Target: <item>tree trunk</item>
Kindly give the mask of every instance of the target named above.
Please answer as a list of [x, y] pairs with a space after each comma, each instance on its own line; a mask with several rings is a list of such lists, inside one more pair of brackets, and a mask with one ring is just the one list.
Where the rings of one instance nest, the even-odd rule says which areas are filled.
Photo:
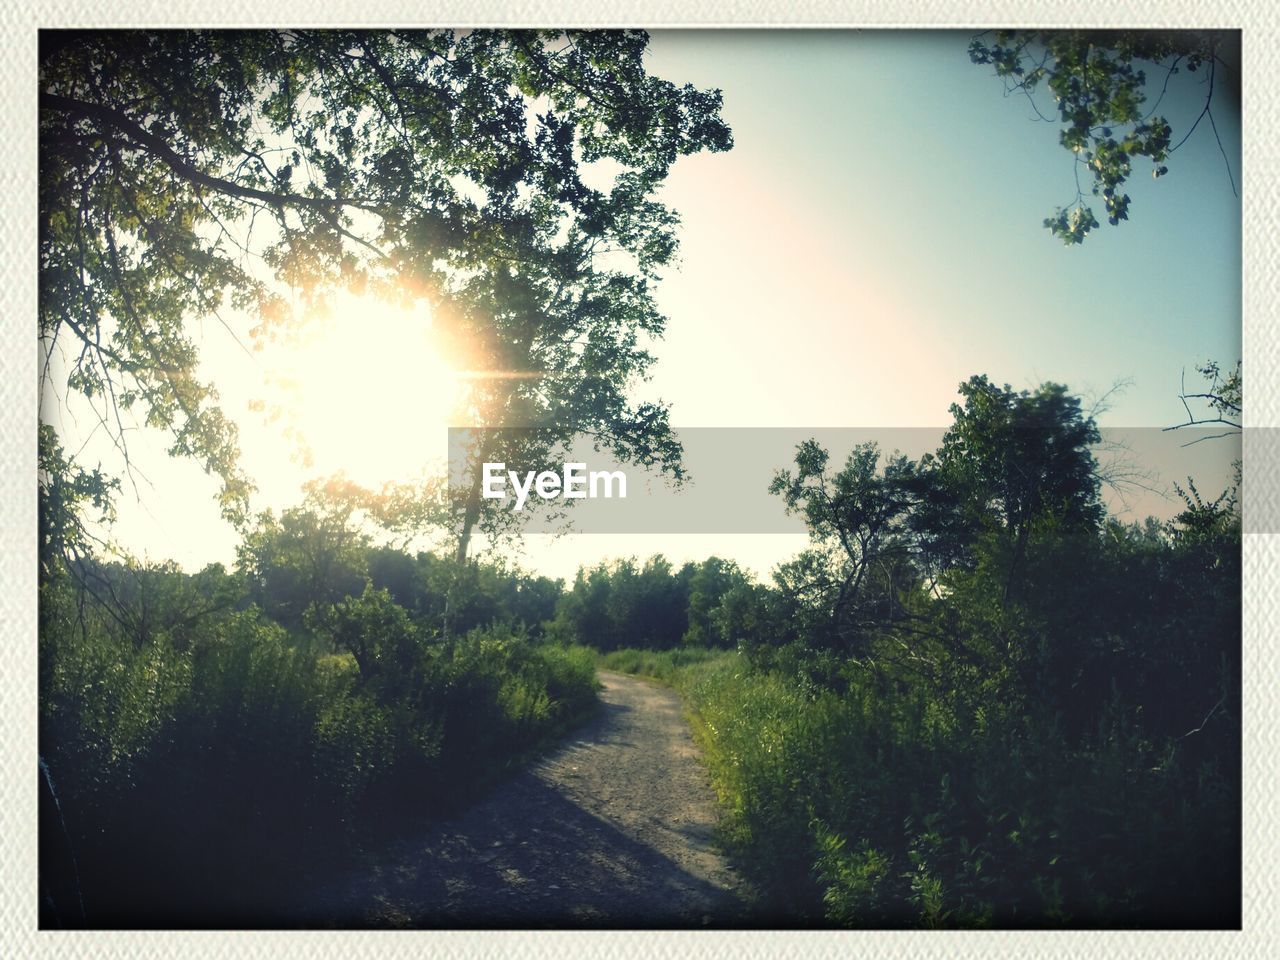
[[476, 463], [472, 481], [464, 509], [462, 530], [461, 529], [455, 554], [455, 562], [460, 565], [466, 561], [472, 532], [480, 514], [483, 473], [483, 457], [478, 457]]

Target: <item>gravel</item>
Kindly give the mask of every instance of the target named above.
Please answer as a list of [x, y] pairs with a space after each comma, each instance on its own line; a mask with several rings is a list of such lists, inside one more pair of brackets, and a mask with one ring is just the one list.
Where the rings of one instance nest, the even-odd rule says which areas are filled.
[[697, 928], [741, 925], [747, 915], [745, 888], [714, 844], [716, 800], [683, 714], [680, 698], [667, 688], [628, 676], [601, 672], [601, 713], [544, 760], [506, 781], [456, 819], [435, 823], [422, 835], [394, 847], [379, 864], [330, 885], [309, 900], [299, 917], [303, 925], [452, 928]]

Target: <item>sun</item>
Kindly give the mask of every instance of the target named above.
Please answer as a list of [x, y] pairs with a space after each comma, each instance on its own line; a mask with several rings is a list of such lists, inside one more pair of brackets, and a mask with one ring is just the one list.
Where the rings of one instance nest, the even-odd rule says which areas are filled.
[[298, 457], [316, 476], [343, 472], [355, 482], [376, 487], [387, 482], [408, 480], [445, 461], [449, 420], [460, 399], [459, 376], [446, 365], [436, 345], [430, 309], [424, 302], [403, 308], [372, 295], [337, 295], [327, 316], [309, 323], [305, 333], [295, 342], [274, 346], [267, 358], [269, 380], [287, 440], [296, 444]]

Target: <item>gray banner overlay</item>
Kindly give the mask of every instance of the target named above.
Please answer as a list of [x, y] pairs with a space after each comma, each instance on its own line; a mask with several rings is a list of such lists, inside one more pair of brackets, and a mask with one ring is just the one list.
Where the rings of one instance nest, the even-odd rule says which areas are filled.
[[[900, 452], [915, 460], [938, 449], [947, 428], [684, 428], [673, 431], [683, 448], [684, 482], [674, 482], [658, 470], [621, 462], [587, 438], [529, 453], [532, 430], [451, 428], [449, 440], [449, 492], [459, 511], [478, 486], [474, 467], [480, 450], [488, 467], [483, 509], [512, 512], [510, 518], [527, 533], [804, 534], [802, 518], [787, 515], [782, 499], [769, 493], [769, 483], [779, 469], [794, 469], [796, 447], [813, 438], [829, 452], [828, 472], [838, 471], [855, 446], [874, 441], [884, 457]], [[1280, 464], [1280, 428], [1263, 428], [1224, 433], [1220, 428], [1188, 427], [1175, 430], [1156, 428], [1106, 428], [1093, 451], [1103, 480], [1101, 494], [1111, 514], [1122, 520], [1171, 519], [1185, 507], [1174, 485], [1187, 489], [1190, 477], [1202, 498], [1211, 501], [1235, 484], [1235, 463], [1244, 447], [1252, 477], [1269, 477]], [[1245, 532], [1280, 532], [1280, 498], [1269, 483], [1254, 496], [1242, 490]], [[625, 498], [622, 493], [617, 473], [625, 475]], [[580, 496], [565, 498], [567, 490]]]

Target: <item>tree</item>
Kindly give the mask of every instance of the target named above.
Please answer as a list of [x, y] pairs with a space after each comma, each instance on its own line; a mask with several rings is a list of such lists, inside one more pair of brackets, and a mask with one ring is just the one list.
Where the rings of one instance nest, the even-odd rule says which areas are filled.
[[936, 630], [921, 627], [926, 596], [940, 599], [955, 587], [955, 576], [978, 569], [995, 572], [1003, 605], [1023, 568], [1034, 531], [1053, 531], [1055, 535], [1095, 532], [1102, 518], [1097, 465], [1090, 448], [1100, 440], [1095, 424], [1064, 386], [1048, 383], [1031, 392], [996, 386], [985, 376], [975, 376], [958, 386], [962, 401], [951, 406], [953, 422], [938, 450], [914, 462], [901, 454], [884, 459], [875, 443], [857, 445], [839, 470], [830, 469], [828, 452], [811, 439], [797, 449], [795, 470], [778, 471], [769, 489], [806, 520], [812, 546], [774, 572], [780, 596], [797, 636], [850, 657], [867, 658], [878, 638], [887, 637], [910, 657], [920, 658], [915, 640]]
[[573, 585], [560, 598], [556, 613], [557, 633], [561, 638], [575, 643], [592, 645], [601, 650], [610, 650], [624, 645], [616, 634], [612, 615], [612, 597], [613, 577], [608, 565], [601, 563], [592, 569], [578, 568]]
[[712, 630], [723, 642], [750, 657], [764, 644], [775, 641], [782, 630], [774, 609], [776, 600], [772, 590], [766, 585], [752, 582], [744, 577], [732, 585], [722, 596], [718, 605], [711, 613]]
[[1098, 469], [1091, 447], [1101, 440], [1095, 422], [1083, 412], [1080, 400], [1060, 384], [1046, 383], [1033, 391], [1015, 391], [1007, 384], [1000, 388], [982, 374], [959, 385], [962, 401], [951, 406], [953, 420], [935, 460], [926, 466], [933, 471], [929, 509], [920, 516], [916, 529], [930, 542], [933, 552], [962, 565], [983, 531], [994, 531], [1006, 539], [1011, 549], [1006, 584], [1006, 595], [1025, 554], [1032, 529], [1046, 521], [1067, 529], [1094, 529], [1103, 517]]
[[391, 702], [401, 698], [414, 686], [415, 674], [421, 669], [422, 645], [420, 631], [404, 609], [392, 601], [388, 592], [367, 584], [360, 596], [350, 595], [335, 605], [321, 627], [330, 634], [336, 647], [352, 653], [364, 682], [378, 684], [384, 697]]
[[41, 579], [46, 580], [62, 565], [74, 573], [82, 571], [96, 539], [85, 522], [87, 511], [95, 511], [99, 522], [109, 522], [113, 517], [112, 496], [119, 486], [118, 480], [104, 475], [100, 469], [88, 471], [76, 466], [65, 454], [51, 425], [41, 423], [38, 431], [39, 551]]
[[[1234, 68], [1224, 57], [1233, 36], [1225, 31], [1157, 31], [1004, 30], [979, 34], [969, 46], [971, 61], [992, 66], [1007, 92], [1024, 94], [1041, 120], [1053, 122], [1036, 100], [1036, 92], [1047, 88], [1061, 124], [1060, 144], [1073, 155], [1076, 197], [1043, 222], [1052, 234], [1067, 244], [1080, 244], [1099, 223], [1080, 186], [1081, 168], [1091, 180], [1090, 193], [1102, 199], [1107, 220], [1113, 227], [1129, 217], [1130, 196], [1122, 191], [1137, 157], [1149, 159], [1154, 178], [1168, 174], [1168, 160], [1206, 118], [1217, 139], [1218, 133], [1212, 110], [1215, 95], [1226, 85], [1231, 93], [1239, 82]], [[1186, 133], [1175, 143], [1174, 129], [1158, 111], [1173, 77], [1184, 69], [1189, 73], [1208, 72], [1203, 109]], [[1149, 68], [1161, 87], [1155, 103], [1145, 113]], [[1236, 188], [1226, 153], [1218, 139], [1233, 192]]]
[[368, 571], [369, 536], [360, 530], [353, 517], [358, 506], [331, 483], [311, 485], [303, 505], [284, 510], [278, 519], [270, 510], [259, 516], [257, 525], [247, 532], [238, 550], [238, 568], [248, 579], [249, 595], [273, 618], [290, 629], [301, 626], [308, 611], [314, 607], [323, 612], [348, 597], [362, 594]]
[[665, 556], [653, 555], [640, 565], [635, 558], [624, 558], [611, 563], [601, 562], [591, 569], [579, 568], [573, 584], [557, 598], [554, 623], [548, 624], [547, 634], [563, 641], [590, 645], [604, 651], [627, 647], [669, 649], [677, 646], [688, 628], [689, 585], [696, 566], [688, 562], [676, 572]]
[[[735, 562], [713, 556], [697, 565], [689, 579], [687, 609], [688, 627], [681, 642], [690, 646], [730, 646], [734, 640], [733, 633], [725, 630], [725, 625], [717, 616], [724, 598], [736, 588], [749, 586], [748, 579]], [[736, 625], [740, 618], [733, 614], [728, 622]]]
[[881, 454], [875, 442], [855, 446], [840, 471], [828, 472], [829, 453], [812, 439], [797, 448], [796, 471], [779, 470], [770, 485], [770, 492], [782, 497], [789, 511], [803, 515], [814, 547], [778, 570], [778, 580], [783, 592], [828, 622], [829, 643], [848, 652], [865, 652], [869, 628], [892, 615], [897, 587], [895, 553], [901, 552], [909, 512], [917, 498], [918, 465], [901, 454], [888, 458], [881, 468]]
[[[200, 378], [188, 324], [231, 306], [256, 313], [255, 340], [267, 340], [315, 312], [341, 287], [431, 303], [436, 330], [455, 367], [469, 374], [468, 411], [477, 425], [534, 427], [526, 442], [539, 450], [585, 432], [624, 460], [679, 473], [679, 447], [669, 431], [665, 406], [631, 398], [652, 361], [644, 340], [661, 336], [665, 320], [654, 303], [653, 283], [675, 255], [677, 216], [654, 196], [677, 156], [731, 147], [731, 134], [720, 116], [721, 94], [650, 77], [643, 63], [648, 37], [641, 31], [284, 31], [47, 32], [40, 51], [40, 338], [47, 352], [63, 337], [73, 343], [67, 388], [89, 398], [129, 470], [125, 416], [138, 408], [148, 424], [173, 432], [173, 453], [192, 457], [221, 479], [220, 505], [229, 518], [244, 521], [252, 485], [239, 465], [235, 426], [219, 411], [216, 390]], [[463, 493], [460, 556], [481, 513], [477, 487]]]

